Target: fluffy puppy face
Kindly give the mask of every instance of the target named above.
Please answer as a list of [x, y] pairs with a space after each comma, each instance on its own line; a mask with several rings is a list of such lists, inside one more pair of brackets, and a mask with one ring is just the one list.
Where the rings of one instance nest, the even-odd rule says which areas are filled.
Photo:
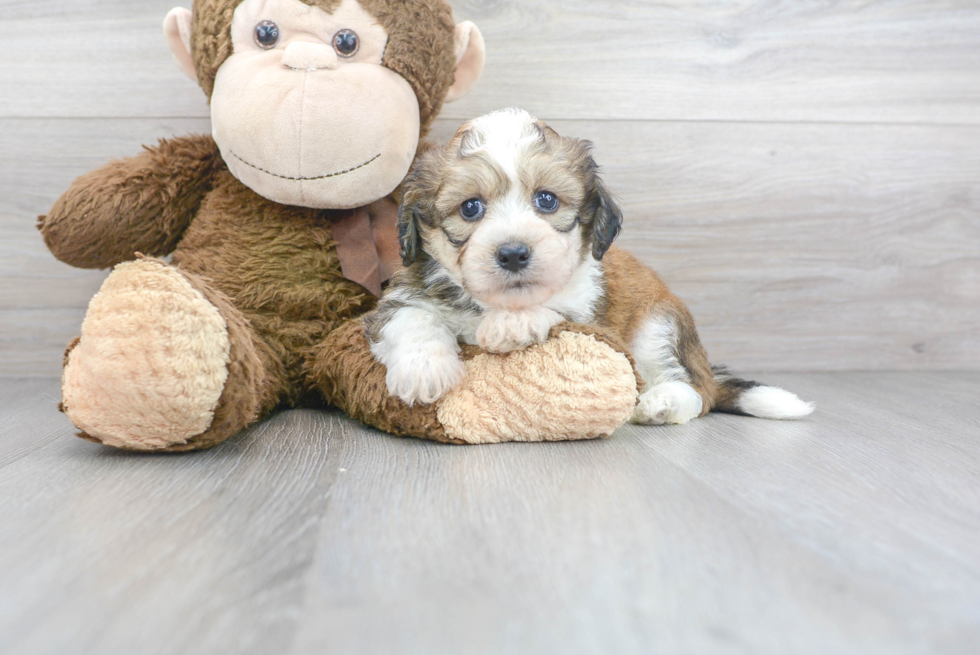
[[488, 114], [462, 126], [447, 146], [424, 153], [408, 178], [399, 219], [403, 260], [409, 266], [424, 253], [441, 264], [464, 290], [481, 302], [498, 309], [521, 309], [540, 305], [566, 286], [575, 271], [590, 257], [600, 260], [620, 230], [621, 214], [601, 183], [588, 141], [562, 137], [523, 110], [509, 109]]

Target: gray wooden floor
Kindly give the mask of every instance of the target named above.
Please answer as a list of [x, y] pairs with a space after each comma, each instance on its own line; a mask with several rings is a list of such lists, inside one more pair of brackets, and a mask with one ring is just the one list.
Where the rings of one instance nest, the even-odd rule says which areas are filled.
[[0, 653], [646, 653], [975, 653], [980, 643], [980, 373], [786, 373], [765, 377], [819, 403], [812, 419], [794, 424], [715, 415], [678, 428], [624, 428], [603, 442], [458, 448], [390, 437], [360, 427], [337, 413], [285, 412], [215, 451], [181, 456], [126, 455], [73, 438], [67, 420], [56, 412], [57, 380], [0, 380]]

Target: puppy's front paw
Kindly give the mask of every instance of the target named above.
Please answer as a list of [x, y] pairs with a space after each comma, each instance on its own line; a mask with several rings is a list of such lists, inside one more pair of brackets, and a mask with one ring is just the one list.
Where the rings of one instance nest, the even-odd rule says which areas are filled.
[[667, 423], [678, 424], [683, 424], [700, 415], [703, 405], [703, 401], [700, 395], [687, 383], [680, 381], [673, 381], [650, 387], [641, 394], [631, 419], [632, 423], [662, 425]]
[[488, 352], [505, 353], [545, 341], [552, 327], [565, 319], [554, 310], [538, 307], [529, 309], [512, 311], [504, 310], [491, 310], [484, 318], [477, 330], [476, 336], [478, 344]]
[[388, 366], [386, 380], [389, 394], [398, 397], [409, 406], [416, 404], [431, 404], [459, 385], [464, 377], [464, 366], [456, 351], [442, 344], [432, 343], [409, 352], [399, 353], [396, 361]]

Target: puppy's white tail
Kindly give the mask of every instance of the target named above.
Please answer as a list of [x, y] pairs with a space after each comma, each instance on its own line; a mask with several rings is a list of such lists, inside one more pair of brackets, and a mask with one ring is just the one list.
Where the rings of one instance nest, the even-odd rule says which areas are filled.
[[718, 386], [717, 395], [712, 410], [772, 419], [795, 419], [804, 417], [812, 413], [815, 408], [814, 404], [803, 401], [796, 395], [783, 389], [737, 378], [722, 367], [713, 367], [714, 376]]

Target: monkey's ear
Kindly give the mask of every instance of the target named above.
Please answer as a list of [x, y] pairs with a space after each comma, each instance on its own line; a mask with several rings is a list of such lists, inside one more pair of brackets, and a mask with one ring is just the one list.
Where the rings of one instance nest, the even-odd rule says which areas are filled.
[[422, 246], [419, 228], [419, 208], [407, 195], [399, 208], [398, 225], [401, 257], [404, 265], [409, 266], [416, 261]]
[[192, 13], [188, 8], [176, 7], [169, 12], [164, 21], [164, 33], [168, 44], [174, 56], [184, 73], [194, 81], [198, 81], [196, 69], [191, 53]]
[[456, 65], [454, 82], [448, 91], [445, 102], [453, 102], [462, 98], [471, 90], [481, 76], [484, 67], [486, 54], [484, 40], [480, 31], [475, 24], [469, 21], [464, 21], [456, 26], [454, 38], [455, 43]]
[[598, 174], [594, 174], [593, 187], [594, 196], [593, 201], [596, 208], [593, 219], [593, 235], [592, 252], [595, 260], [601, 260], [621, 231], [623, 218], [622, 213], [612, 196], [605, 187]]

